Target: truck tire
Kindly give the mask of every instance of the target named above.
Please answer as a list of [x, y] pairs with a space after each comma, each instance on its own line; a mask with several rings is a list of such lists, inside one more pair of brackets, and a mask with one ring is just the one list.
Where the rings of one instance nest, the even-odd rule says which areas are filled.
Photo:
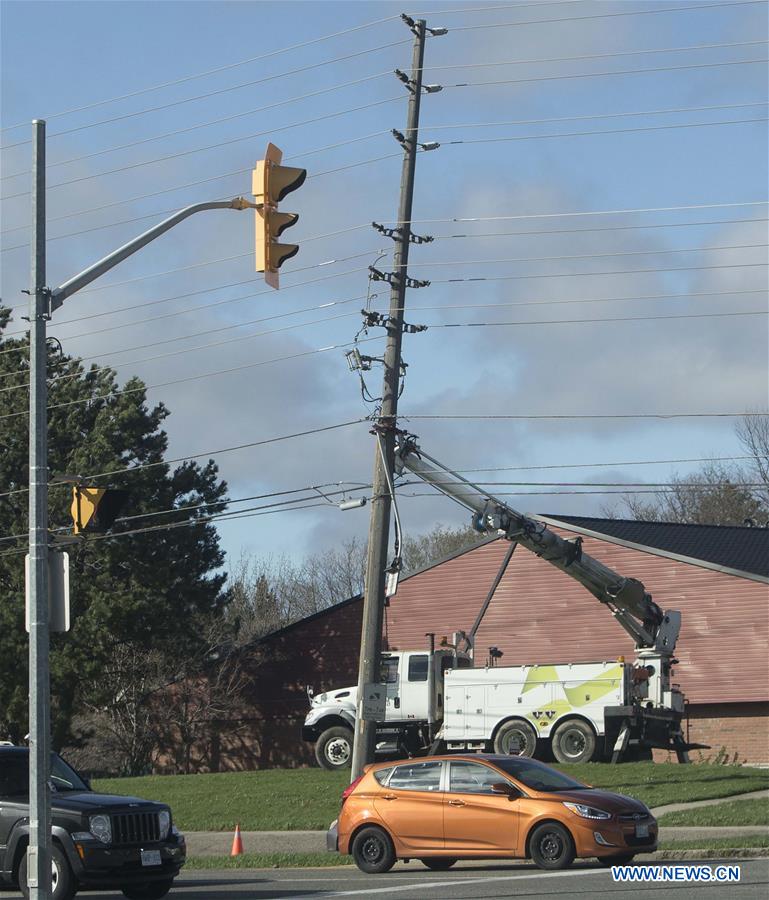
[[350, 767], [351, 763], [353, 742], [353, 733], [349, 728], [342, 726], [335, 726], [327, 729], [321, 733], [315, 744], [315, 755], [319, 765], [328, 770], [337, 770]]
[[519, 757], [532, 758], [536, 752], [537, 742], [537, 735], [533, 727], [523, 719], [515, 719], [503, 723], [498, 730], [494, 739], [494, 752], [501, 755], [510, 755], [516, 753]]
[[[77, 885], [68, 862], [61, 849], [54, 844], [51, 848], [52, 880], [52, 900], [72, 900], [77, 891]], [[27, 853], [25, 852], [18, 869], [17, 877], [19, 889], [25, 899], [30, 897], [30, 892], [27, 881]]]
[[596, 751], [596, 735], [591, 726], [582, 720], [572, 719], [561, 723], [556, 728], [552, 738], [552, 750], [557, 763], [582, 763], [592, 761]]

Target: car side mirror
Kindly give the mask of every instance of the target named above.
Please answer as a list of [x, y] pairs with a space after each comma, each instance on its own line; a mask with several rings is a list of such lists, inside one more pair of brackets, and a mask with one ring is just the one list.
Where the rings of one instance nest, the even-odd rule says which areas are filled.
[[491, 793], [506, 795], [511, 802], [521, 796], [521, 792], [514, 786], [507, 782], [502, 782], [498, 783], [491, 784]]

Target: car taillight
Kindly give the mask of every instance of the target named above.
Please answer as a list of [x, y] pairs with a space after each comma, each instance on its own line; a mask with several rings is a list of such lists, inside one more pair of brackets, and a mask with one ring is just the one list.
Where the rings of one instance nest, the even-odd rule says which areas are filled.
[[354, 790], [364, 776], [362, 775], [351, 782], [347, 788], [346, 787], [341, 796], [341, 804], [343, 805], [348, 797]]

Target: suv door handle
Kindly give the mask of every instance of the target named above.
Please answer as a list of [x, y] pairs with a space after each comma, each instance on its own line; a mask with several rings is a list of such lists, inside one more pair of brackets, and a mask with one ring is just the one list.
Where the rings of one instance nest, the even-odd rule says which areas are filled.
[[449, 800], [448, 803], [453, 806], [462, 806], [466, 805], [464, 801], [460, 800]]

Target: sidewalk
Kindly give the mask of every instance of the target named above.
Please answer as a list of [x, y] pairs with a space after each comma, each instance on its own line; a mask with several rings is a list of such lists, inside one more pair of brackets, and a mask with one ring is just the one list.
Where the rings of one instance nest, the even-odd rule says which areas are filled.
[[[282, 831], [260, 832], [242, 832], [243, 851], [248, 854], [259, 854], [276, 852], [287, 853], [325, 853], [325, 831]], [[659, 837], [660, 845], [667, 841], [688, 840], [700, 838], [707, 839], [724, 837], [766, 835], [768, 831], [764, 825], [752, 826], [694, 827], [668, 827], [660, 828]], [[191, 832], [185, 834], [189, 856], [229, 856], [232, 844], [233, 833], [211, 832]]]

